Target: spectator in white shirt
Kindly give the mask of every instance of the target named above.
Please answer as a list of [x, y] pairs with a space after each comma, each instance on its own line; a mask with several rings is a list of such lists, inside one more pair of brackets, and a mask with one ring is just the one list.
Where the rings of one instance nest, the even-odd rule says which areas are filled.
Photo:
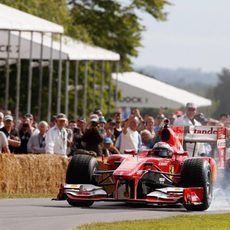
[[132, 114], [131, 114], [129, 118], [126, 122], [121, 134], [119, 136], [116, 143], [116, 147], [121, 151], [119, 152], [123, 153], [126, 151], [124, 150], [135, 150], [137, 153], [140, 149], [141, 145], [141, 137], [137, 130], [138, 129], [139, 121], [138, 117], [137, 117]]
[[1, 111], [0, 114], [0, 128], [3, 128], [4, 126], [4, 121], [3, 123], [4, 117], [4, 115]]
[[46, 145], [45, 147], [46, 153], [55, 154], [66, 156], [67, 152], [67, 133], [66, 128], [65, 128], [68, 121], [66, 115], [62, 113], [61, 113], [56, 116], [56, 125], [48, 130], [45, 140]]
[[[185, 114], [179, 117], [174, 121], [174, 125], [177, 126], [184, 126], [188, 128], [190, 126], [201, 126], [201, 123], [196, 120], [195, 117], [197, 111], [197, 107], [194, 103], [190, 102], [186, 104], [186, 107]], [[190, 155], [191, 155], [194, 150], [194, 148], [196, 148], [195, 151], [196, 154], [200, 154], [205, 152], [204, 147], [205, 146], [201, 143], [197, 143], [194, 147], [194, 143], [184, 143], [184, 144], [183, 148], [188, 151]]]
[[199, 126], [202, 124], [196, 120], [195, 117], [197, 111], [197, 107], [194, 103], [190, 102], [186, 104], [186, 107], [185, 114], [179, 117], [174, 121], [174, 125], [177, 126], [190, 126], [192, 125]]
[[1, 130], [0, 132], [0, 153], [3, 153], [1, 152], [6, 153], [10, 153], [8, 146], [8, 141], [5, 135]]

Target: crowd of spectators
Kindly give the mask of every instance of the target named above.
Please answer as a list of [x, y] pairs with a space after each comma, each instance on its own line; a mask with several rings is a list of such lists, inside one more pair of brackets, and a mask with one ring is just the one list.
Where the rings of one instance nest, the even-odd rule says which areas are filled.
[[163, 107], [156, 116], [146, 115], [143, 118], [138, 108], [132, 110], [130, 116], [126, 119], [122, 119], [122, 113], [119, 109], [114, 113], [112, 117], [106, 120], [102, 110], [96, 110], [90, 114], [88, 118], [79, 117], [75, 120], [69, 120], [65, 114], [61, 113], [53, 117], [49, 122], [45, 121], [35, 121], [33, 115], [28, 113], [21, 117], [20, 121], [15, 121], [13, 117], [10, 113], [4, 114], [0, 111], [0, 152], [16, 154], [56, 154], [69, 157], [82, 150], [86, 151], [93, 152], [98, 156], [108, 156], [112, 154], [121, 153], [128, 149], [139, 151], [141, 149], [152, 149], [154, 144], [160, 141], [159, 134], [160, 129], [166, 124], [181, 126], [200, 125], [225, 126], [228, 130], [230, 127], [230, 116], [226, 114], [222, 114], [219, 120], [205, 117], [203, 113], [198, 113], [196, 105], [190, 102], [186, 106], [185, 111], [176, 111], [173, 113], [165, 115]]

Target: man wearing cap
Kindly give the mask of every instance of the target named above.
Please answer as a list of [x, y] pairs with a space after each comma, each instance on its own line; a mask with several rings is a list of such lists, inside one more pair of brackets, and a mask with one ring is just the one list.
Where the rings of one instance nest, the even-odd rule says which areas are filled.
[[107, 136], [106, 135], [106, 131], [105, 127], [107, 122], [104, 117], [105, 116], [100, 116], [99, 119], [98, 123], [99, 122], [98, 126], [99, 124], [99, 129], [103, 137]]
[[179, 117], [174, 121], [174, 125], [177, 126], [190, 126], [192, 125], [199, 126], [202, 124], [196, 120], [195, 117], [197, 111], [197, 107], [194, 103], [190, 102], [186, 104], [185, 114]]
[[[190, 102], [189, 101], [186, 105], [185, 114], [177, 118], [174, 122], [174, 126], [185, 126], [187, 127], [192, 126], [201, 126], [201, 123], [196, 120], [195, 117], [197, 111], [197, 107], [194, 103]], [[203, 153], [205, 152], [204, 145], [201, 143], [197, 143], [195, 153]], [[194, 144], [192, 143], [187, 143], [182, 147], [190, 153], [192, 153], [194, 148]]]
[[93, 113], [90, 117], [90, 122], [88, 125], [88, 127], [82, 137], [82, 144], [86, 150], [90, 151], [94, 151], [97, 155], [98, 156], [102, 155], [101, 145], [103, 140], [103, 137], [98, 127], [99, 119], [98, 115], [94, 114]]
[[66, 127], [68, 120], [65, 114], [61, 113], [59, 113], [56, 117], [56, 125], [48, 130], [45, 140], [45, 149], [46, 153], [52, 154], [56, 154], [66, 156], [67, 152], [67, 132], [65, 127]]
[[14, 127], [13, 117], [10, 115], [6, 115], [4, 118], [4, 127], [1, 128], [0, 131], [2, 131], [5, 135], [8, 141], [9, 148], [11, 153], [15, 153], [17, 148], [19, 148], [21, 144], [20, 137], [19, 139], [19, 134], [18, 132]]
[[109, 156], [113, 154], [118, 154], [120, 153], [118, 149], [113, 145], [113, 142], [111, 138], [109, 137], [105, 137], [103, 140], [102, 154], [105, 156]]

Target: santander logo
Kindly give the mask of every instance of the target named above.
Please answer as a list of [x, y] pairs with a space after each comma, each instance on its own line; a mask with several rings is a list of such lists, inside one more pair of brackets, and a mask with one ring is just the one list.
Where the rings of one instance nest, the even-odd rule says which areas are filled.
[[199, 129], [199, 127], [196, 127], [194, 130], [194, 134], [207, 134], [214, 135], [212, 134], [217, 135], [217, 128], [214, 129], [213, 127], [206, 129], [208, 128], [203, 129], [205, 128]]
[[185, 139], [189, 139], [196, 140], [204, 139], [204, 141], [207, 137], [207, 140], [211, 141], [211, 140], [215, 141], [219, 139], [225, 139], [226, 137], [226, 130], [224, 127], [210, 126], [190, 126], [188, 130], [185, 130]]

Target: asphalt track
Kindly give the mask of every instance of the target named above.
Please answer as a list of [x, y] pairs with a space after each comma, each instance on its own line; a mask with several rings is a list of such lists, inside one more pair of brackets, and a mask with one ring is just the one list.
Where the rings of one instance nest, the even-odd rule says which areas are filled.
[[10, 199], [0, 200], [0, 230], [7, 230], [64, 230], [87, 223], [102, 222], [120, 221], [124, 220], [145, 219], [159, 218], [178, 215], [204, 214], [221, 213], [230, 213], [230, 199], [224, 191], [216, 189], [214, 192], [214, 199], [210, 208], [204, 212], [187, 212], [182, 206], [162, 207], [131, 207], [122, 203], [102, 202], [95, 203], [91, 208], [77, 208], [69, 206], [66, 201], [52, 201], [49, 199]]

